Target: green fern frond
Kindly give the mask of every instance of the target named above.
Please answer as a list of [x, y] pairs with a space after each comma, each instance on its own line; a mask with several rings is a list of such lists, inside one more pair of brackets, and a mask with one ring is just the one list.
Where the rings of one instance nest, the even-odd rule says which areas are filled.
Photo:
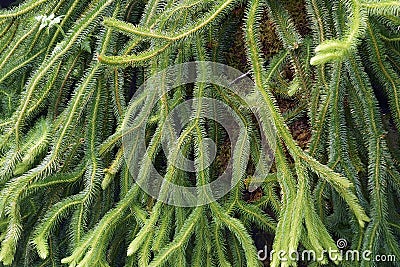
[[[284, 252], [312, 250], [319, 256], [328, 250], [337, 250], [336, 238], [347, 239], [349, 249], [371, 250], [373, 256], [387, 254], [400, 258], [399, 243], [400, 150], [398, 140], [400, 127], [399, 88], [400, 84], [399, 3], [392, 0], [295, 1], [259, 0], [234, 1], [162, 0], [137, 1], [87, 0], [36, 1], [27, 0], [0, 11], [0, 265], [23, 266], [230, 266], [296, 266], [303, 263], [295, 259], [281, 260], [276, 253], [262, 263], [257, 250], [265, 247]], [[154, 87], [140, 91], [145, 81], [162, 70], [191, 61], [209, 61], [237, 67], [243, 71], [226, 84], [210, 84], [205, 63], [196, 66], [196, 82], [181, 85], [187, 73], [182, 69], [176, 72], [176, 80], [165, 77]], [[311, 265], [372, 266], [373, 262], [348, 262], [339, 252], [303, 264]], [[210, 187], [224, 171], [229, 175], [232, 188], [217, 200], [218, 191]], [[171, 205], [198, 201], [194, 208]], [[172, 185], [185, 189], [176, 196]], [[142, 186], [154, 186], [156, 195]], [[242, 88], [242, 82], [252, 82], [253, 86]], [[277, 49], [269, 47], [270, 43], [280, 43]], [[218, 120], [232, 124], [227, 129]], [[216, 99], [223, 107], [208, 102]], [[183, 107], [187, 113], [174, 110]], [[164, 181], [153, 179], [155, 174]], [[172, 83], [180, 86], [168, 88]]]

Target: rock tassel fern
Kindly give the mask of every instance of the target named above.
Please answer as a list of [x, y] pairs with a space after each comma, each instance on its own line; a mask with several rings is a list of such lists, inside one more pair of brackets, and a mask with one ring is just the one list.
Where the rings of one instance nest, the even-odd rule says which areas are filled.
[[[400, 39], [398, 33], [400, 25], [400, 2], [384, 0], [305, 0], [311, 34], [300, 35], [284, 1], [271, 0], [225, 1], [195, 0], [174, 1], [168, 0], [131, 1], [117, 0], [28, 0], [13, 8], [0, 10], [0, 241], [0, 265], [33, 266], [261, 266], [252, 234], [258, 231], [273, 236], [272, 248], [276, 251], [314, 250], [318, 256], [325, 250], [337, 249], [335, 239], [348, 239], [350, 249], [371, 250], [373, 255], [384, 254], [394, 255], [400, 260], [400, 221], [399, 206], [400, 188], [398, 132], [400, 128]], [[162, 158], [160, 133], [170, 110], [189, 98], [211, 97], [223, 102], [238, 114], [246, 129], [239, 133], [243, 149], [234, 152], [234, 173], [240, 181], [223, 199], [199, 207], [189, 208], [170, 206], [148, 196], [135, 182], [124, 159], [121, 127], [128, 110], [146, 108], [146, 95], [139, 95], [129, 103], [132, 95], [146, 78], [168, 66], [195, 60], [224, 63], [239, 26], [234, 17], [237, 8], [244, 8], [243, 29], [248, 75], [255, 82], [261, 116], [269, 115], [276, 129], [277, 143], [274, 166], [261, 185], [262, 197], [246, 202], [243, 197], [252, 164], [262, 159], [259, 154], [260, 134], [269, 130], [262, 123], [256, 126], [247, 106], [224, 87], [197, 83], [192, 86], [181, 86], [163, 97], [151, 114], [146, 136], [148, 156], [169, 180], [177, 184], [204, 185], [219, 175], [224, 159], [223, 150], [218, 150], [219, 161], [204, 169], [200, 167], [206, 164], [207, 150], [203, 139], [210, 138], [222, 148], [227, 137], [220, 126], [197, 117], [181, 131], [177, 151], [195, 159], [199, 168], [194, 174], [184, 173]], [[273, 22], [282, 50], [268, 60], [262, 54], [260, 26], [265, 11]], [[309, 147], [303, 151], [292, 136], [288, 125], [298, 117], [308, 118], [313, 132]], [[374, 266], [372, 261], [347, 262], [339, 257], [332, 262], [327, 256], [310, 265]], [[298, 107], [283, 114], [278, 107], [276, 95], [299, 99]], [[281, 261], [275, 253], [268, 264], [272, 266], [297, 266], [296, 260]], [[143, 161], [135, 175], [148, 176], [152, 162]], [[294, 77], [281, 77], [288, 68]], [[45, 23], [37, 17], [57, 19]], [[243, 164], [242, 159], [250, 159], [250, 164]]]

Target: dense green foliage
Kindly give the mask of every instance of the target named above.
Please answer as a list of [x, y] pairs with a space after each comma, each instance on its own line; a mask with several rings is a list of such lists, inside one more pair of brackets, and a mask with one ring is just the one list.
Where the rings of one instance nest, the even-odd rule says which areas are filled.
[[[13, 8], [0, 10], [0, 265], [29, 266], [261, 266], [257, 253], [254, 238], [255, 233], [269, 234], [273, 239], [265, 240], [275, 251], [305, 249], [313, 250], [318, 254], [324, 250], [337, 249], [335, 240], [343, 238], [349, 241], [349, 248], [396, 256], [400, 261], [400, 150], [399, 143], [400, 117], [400, 2], [395, 0], [306, 0], [307, 19], [312, 31], [308, 34], [300, 34], [292, 14], [287, 11], [285, 1], [271, 0], [185, 0], [181, 1], [165, 0], [28, 0]], [[224, 102], [238, 114], [246, 128], [239, 136], [244, 148], [233, 152], [234, 173], [240, 181], [228, 195], [218, 201], [192, 208], [169, 206], [148, 196], [135, 183], [123, 158], [121, 125], [134, 92], [147, 77], [168, 66], [194, 60], [227, 63], [226, 55], [236, 39], [243, 39], [247, 63], [242, 71], [248, 71], [261, 97], [256, 104], [266, 109], [276, 128], [277, 142], [274, 166], [259, 190], [263, 196], [245, 201], [246, 181], [251, 178], [251, 169], [259, 160], [260, 134], [267, 130], [264, 124], [257, 125], [243, 101], [226, 88], [202, 83], [178, 87], [159, 102], [148, 121], [147, 152], [167, 179], [177, 184], [203, 185], [216, 178], [224, 167], [226, 135], [221, 126], [197, 117], [183, 129], [174, 148], [195, 159], [199, 166], [204, 165], [207, 155], [203, 140], [210, 137], [218, 146], [217, 159], [210, 167], [191, 174], [179, 170], [161, 153], [160, 134], [169, 111], [187, 98], [210, 97]], [[263, 55], [260, 30], [266, 14], [273, 23], [282, 48], [270, 58]], [[287, 126], [299, 118], [308, 118], [313, 135], [306, 149], [300, 148]], [[282, 113], [278, 107], [276, 97], [297, 99], [299, 105]], [[330, 264], [372, 266], [374, 262], [332, 262], [326, 258], [306, 265]], [[148, 176], [151, 162], [142, 161], [135, 175]], [[297, 261], [282, 262], [275, 253], [270, 266], [295, 266]], [[138, 97], [131, 104], [140, 109], [146, 106], [145, 97]], [[245, 8], [243, 19], [236, 14]]]

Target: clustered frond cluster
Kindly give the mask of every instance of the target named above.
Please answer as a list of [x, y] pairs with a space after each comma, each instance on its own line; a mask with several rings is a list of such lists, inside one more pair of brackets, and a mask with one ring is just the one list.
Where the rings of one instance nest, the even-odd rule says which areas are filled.
[[[261, 266], [252, 233], [259, 231], [273, 235], [272, 250], [279, 251], [313, 250], [318, 255], [337, 248], [336, 239], [343, 238], [349, 241], [349, 248], [360, 251], [371, 250], [373, 255], [383, 254], [394, 255], [400, 261], [400, 168], [399, 132], [400, 128], [400, 2], [388, 0], [304, 0], [312, 32], [308, 35], [300, 35], [292, 16], [285, 7], [285, 0], [186, 0], [182, 1], [166, 0], [27, 0], [13, 8], [0, 11], [0, 265], [27, 266], [249, 266]], [[239, 182], [223, 199], [196, 207], [175, 207], [152, 198], [137, 185], [135, 179], [150, 179], [153, 165], [169, 181], [177, 185], [202, 186], [216, 179], [224, 167], [227, 135], [220, 125], [196, 115], [180, 132], [167, 161], [162, 150], [162, 132], [171, 110], [186, 100], [205, 97], [216, 99], [231, 107], [245, 127], [238, 134], [238, 148], [231, 152], [233, 161], [232, 172]], [[201, 82], [180, 86], [162, 97], [152, 109], [148, 120], [140, 120], [148, 107], [146, 91], [139, 95], [134, 93], [148, 77], [169, 66], [196, 60], [226, 63], [225, 54], [230, 48], [241, 25], [245, 47], [248, 75], [254, 82], [260, 120], [257, 124], [250, 107], [226, 87]], [[267, 120], [273, 123], [277, 138], [273, 167], [260, 186], [261, 198], [247, 202], [243, 197], [252, 167], [267, 159], [260, 152], [261, 135], [269, 136]], [[123, 121], [132, 110], [137, 116], [137, 126], [146, 125], [146, 147], [133, 143], [135, 151], [146, 151], [146, 159], [133, 152], [129, 161], [138, 163], [134, 170], [125, 162], [123, 142]], [[268, 60], [262, 52], [260, 27], [264, 13], [271, 19], [283, 48]], [[301, 116], [308, 118], [312, 131], [309, 148], [300, 148], [287, 126]], [[277, 94], [300, 100], [299, 108], [282, 114], [278, 107]], [[338, 256], [334, 263], [326, 256], [308, 265], [331, 264], [373, 266], [373, 262], [347, 262]], [[177, 167], [180, 153], [196, 162], [194, 173], [185, 172]], [[217, 159], [208, 168], [209, 154], [206, 139], [212, 139], [217, 146]], [[281, 261], [275, 253], [269, 263], [273, 266], [296, 266], [296, 260]], [[235, 9], [245, 8], [242, 24], [232, 19]], [[289, 68], [292, 77], [281, 77]]]

